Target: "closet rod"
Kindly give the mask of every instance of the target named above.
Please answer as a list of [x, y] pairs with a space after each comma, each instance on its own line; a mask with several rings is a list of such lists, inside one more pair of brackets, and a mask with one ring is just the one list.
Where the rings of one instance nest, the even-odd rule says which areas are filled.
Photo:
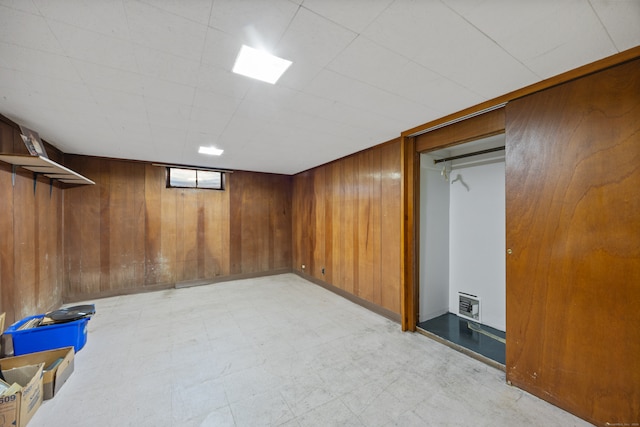
[[465, 154], [434, 160], [434, 164], [447, 161], [459, 159], [488, 153], [504, 150], [506, 146], [500, 146], [502, 147], [497, 147], [493, 148]]

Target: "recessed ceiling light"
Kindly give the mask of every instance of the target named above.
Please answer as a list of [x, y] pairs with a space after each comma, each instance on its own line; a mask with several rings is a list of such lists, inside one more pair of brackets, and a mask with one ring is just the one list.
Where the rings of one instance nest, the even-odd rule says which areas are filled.
[[292, 62], [272, 55], [266, 52], [262, 51], [243, 45], [239, 53], [233, 68], [233, 72], [239, 74], [274, 84], [292, 63]]
[[204, 146], [200, 146], [198, 152], [201, 154], [205, 154], [219, 156], [223, 153], [224, 150], [215, 148], [215, 147], [210, 146], [208, 147]]

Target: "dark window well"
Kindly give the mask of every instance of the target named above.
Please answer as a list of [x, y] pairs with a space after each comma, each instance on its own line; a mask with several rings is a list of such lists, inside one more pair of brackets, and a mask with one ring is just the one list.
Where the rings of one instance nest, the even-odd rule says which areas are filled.
[[167, 187], [180, 188], [196, 188], [207, 189], [224, 190], [224, 173], [220, 171], [215, 171], [192, 169], [187, 169], [168, 167], [167, 170]]

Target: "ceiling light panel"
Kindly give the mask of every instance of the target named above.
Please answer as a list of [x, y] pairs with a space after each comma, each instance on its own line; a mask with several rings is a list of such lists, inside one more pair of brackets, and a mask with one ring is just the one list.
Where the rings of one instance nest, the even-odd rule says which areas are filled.
[[292, 63], [292, 62], [275, 56], [263, 51], [258, 50], [245, 45], [243, 45], [237, 58], [233, 68], [233, 72], [239, 74], [269, 83], [275, 84], [277, 81]]
[[209, 155], [220, 156], [224, 151], [224, 150], [216, 148], [212, 146], [200, 146], [198, 152], [201, 154], [205, 154]]

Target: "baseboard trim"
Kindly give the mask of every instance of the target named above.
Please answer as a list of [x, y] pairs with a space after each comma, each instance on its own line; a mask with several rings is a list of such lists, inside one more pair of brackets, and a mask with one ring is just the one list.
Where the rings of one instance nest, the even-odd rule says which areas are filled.
[[263, 272], [245, 273], [222, 276], [206, 279], [201, 279], [179, 282], [174, 285], [176, 289], [220, 283], [230, 281], [239, 280], [262, 277], [291, 273], [293, 269], [287, 268], [283, 269], [280, 269]]
[[326, 289], [344, 298], [369, 310], [399, 324], [401, 323], [401, 318], [400, 314], [387, 309], [350, 293], [330, 284], [311, 276], [296, 270], [292, 272], [300, 277]]
[[79, 294], [65, 295], [63, 299], [64, 304], [91, 300], [111, 297], [144, 293], [153, 292], [170, 289], [174, 289], [174, 283], [165, 283], [161, 284], [155, 284], [137, 288], [126, 288], [95, 293]]
[[173, 289], [178, 289], [212, 284], [230, 281], [291, 273], [292, 268], [286, 268], [261, 272], [236, 274], [203, 279], [198, 279], [174, 283], [165, 283], [149, 285], [137, 288], [126, 288], [95, 293], [64, 295], [62, 302], [64, 304], [86, 301], [117, 296], [129, 295]]

